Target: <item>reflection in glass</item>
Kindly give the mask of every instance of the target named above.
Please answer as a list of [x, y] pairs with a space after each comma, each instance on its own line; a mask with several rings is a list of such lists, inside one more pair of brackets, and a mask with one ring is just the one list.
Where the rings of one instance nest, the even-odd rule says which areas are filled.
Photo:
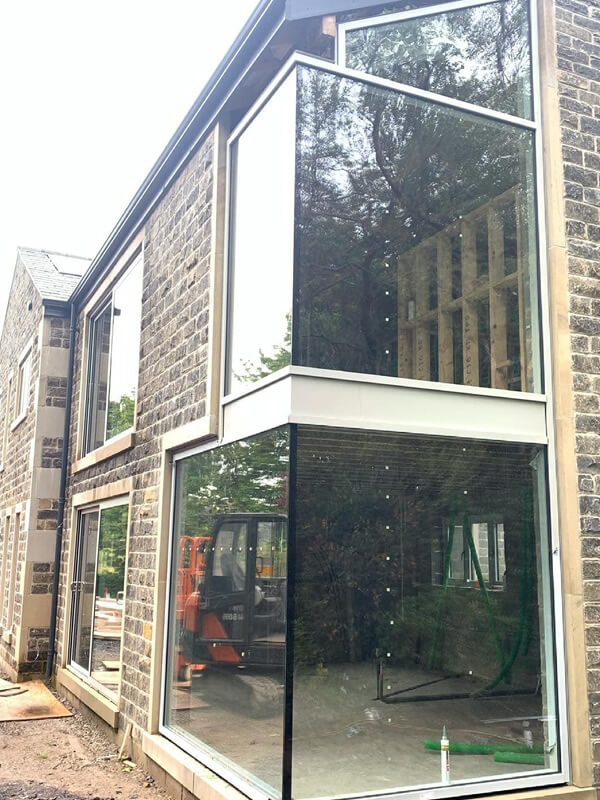
[[102, 684], [105, 689], [114, 693], [118, 692], [121, 674], [121, 642], [124, 595], [128, 510], [127, 504], [101, 510], [98, 546], [91, 672], [92, 678]]
[[116, 288], [114, 293], [112, 310], [113, 320], [110, 374], [110, 386], [106, 427], [106, 436], [107, 440], [133, 426], [134, 422], [135, 402], [137, 390], [141, 324], [141, 306], [143, 267], [141, 256]]
[[298, 180], [296, 209], [297, 341], [294, 363], [304, 366], [529, 391], [540, 390], [537, 324], [533, 142], [531, 131], [413, 98], [314, 69], [298, 68]]
[[91, 320], [89, 342], [89, 373], [87, 395], [87, 413], [84, 451], [88, 452], [101, 446], [109, 439], [133, 426], [138, 377], [141, 319], [141, 305], [143, 265], [141, 255], [115, 289], [111, 301]]
[[379, 24], [346, 31], [346, 66], [401, 83], [517, 116], [531, 118], [531, 72], [527, 4], [521, 0], [501, 2], [406, 20]]
[[87, 672], [90, 668], [90, 658], [92, 646], [92, 631], [94, 608], [94, 597], [96, 558], [98, 539], [98, 511], [81, 514], [78, 534], [75, 571], [72, 587], [73, 607], [73, 619], [71, 635], [71, 660]]
[[128, 513], [128, 505], [120, 505], [104, 509], [86, 512], [80, 515], [72, 592], [73, 618], [71, 634], [71, 661], [82, 669], [108, 693], [118, 694], [121, 672], [121, 647]]
[[177, 464], [168, 655], [165, 702], [165, 724], [180, 735], [209, 747], [225, 765], [234, 763], [238, 771], [276, 797], [282, 793], [283, 704], [287, 589], [287, 489], [289, 450], [288, 428], [282, 428], [186, 458]]
[[[297, 455], [294, 702], [292, 786], [294, 798], [332, 796], [440, 784], [439, 751], [426, 749], [424, 739], [438, 745], [444, 725], [452, 742], [491, 744], [491, 754], [474, 753], [451, 759], [451, 781], [506, 777], [515, 773], [558, 768], [553, 669], [549, 554], [545, 516], [545, 472], [543, 451], [537, 446], [409, 437], [400, 434], [299, 427]], [[537, 758], [504, 763], [494, 760], [494, 746], [508, 746]]]
[[292, 263], [294, 243], [293, 205], [294, 199], [295, 147], [294, 136], [295, 80], [292, 74], [236, 141], [234, 152], [234, 185], [232, 201], [231, 266], [231, 316], [229, 350], [228, 390], [232, 391], [290, 364], [291, 349]]
[[88, 413], [86, 421], [86, 452], [100, 447], [105, 441], [110, 351], [112, 310], [110, 303], [95, 318], [90, 325], [90, 372], [88, 388]]

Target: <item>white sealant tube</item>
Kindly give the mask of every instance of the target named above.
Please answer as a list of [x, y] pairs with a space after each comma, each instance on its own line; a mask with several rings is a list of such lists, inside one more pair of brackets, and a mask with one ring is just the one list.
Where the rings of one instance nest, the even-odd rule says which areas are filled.
[[441, 764], [441, 780], [442, 784], [450, 784], [450, 771], [449, 748], [449, 740], [446, 734], [446, 729], [444, 725], [440, 742]]

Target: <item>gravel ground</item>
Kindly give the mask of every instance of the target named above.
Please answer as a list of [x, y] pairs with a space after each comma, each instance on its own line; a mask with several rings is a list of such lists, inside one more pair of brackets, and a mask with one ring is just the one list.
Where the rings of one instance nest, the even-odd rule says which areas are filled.
[[169, 800], [170, 796], [154, 783], [154, 779], [136, 767], [117, 762], [117, 749], [100, 728], [76, 711], [59, 695], [61, 702], [75, 714], [71, 718], [0, 723], [0, 800]]

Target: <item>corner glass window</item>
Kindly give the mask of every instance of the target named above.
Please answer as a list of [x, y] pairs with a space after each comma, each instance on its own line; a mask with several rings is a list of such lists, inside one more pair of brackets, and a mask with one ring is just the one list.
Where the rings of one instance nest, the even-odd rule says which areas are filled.
[[177, 462], [176, 470], [164, 720], [167, 733], [188, 748], [200, 748], [226, 771], [233, 770], [272, 797], [281, 797], [287, 592], [287, 519], [289, 429], [281, 428], [244, 440], [193, 455]]
[[[260, 216], [249, 205], [234, 205], [229, 355], [229, 391], [240, 388], [288, 363], [291, 342], [291, 365], [339, 371], [528, 392], [541, 392], [534, 132], [529, 128], [410, 96], [402, 92], [308, 66], [297, 66], [295, 128], [286, 116], [276, 131], [281, 140], [295, 131], [296, 157], [293, 199], [288, 179], [265, 194], [277, 206], [276, 225], [255, 196], [260, 182], [253, 181], [252, 207], [262, 207]], [[237, 229], [251, 223], [254, 243], [270, 242], [282, 218], [288, 223], [294, 215], [293, 265], [288, 247], [273, 263], [273, 283], [287, 288], [275, 295], [263, 284], [264, 258], [238, 246]], [[243, 150], [241, 146], [259, 137], [277, 93], [231, 144], [236, 155], [233, 194], [243, 192], [241, 162], [256, 163], [259, 148]], [[293, 312], [289, 316], [289, 296], [293, 281]], [[289, 77], [278, 91], [289, 94]], [[281, 104], [282, 113], [293, 114], [288, 104]], [[251, 343], [252, 355], [238, 355]]]
[[90, 319], [88, 337], [88, 379], [83, 455], [101, 446], [108, 440], [134, 426], [139, 360], [143, 264], [141, 254], [126, 274], [117, 285], [103, 307]]
[[415, 12], [380, 17], [351, 23], [341, 28], [343, 61], [346, 66], [400, 83], [529, 119], [532, 115], [531, 68], [528, 9], [523, 0], [504, 0], [497, 2], [409, 19]]
[[72, 600], [70, 643], [70, 665], [91, 679], [101, 691], [110, 695], [118, 695], [121, 673], [121, 644], [124, 601], [128, 513], [129, 506], [122, 503], [80, 513], [77, 533], [74, 572], [71, 586]]
[[230, 293], [232, 312], [229, 330], [228, 369], [228, 390], [233, 391], [244, 384], [253, 382], [289, 364], [291, 355], [292, 274], [289, 268], [294, 250], [294, 222], [293, 211], [295, 158], [294, 121], [295, 86], [294, 75], [289, 77], [235, 144], [233, 169], [235, 177], [232, 199], [231, 258], [235, 266], [230, 275]]
[[379, 793], [410, 788], [432, 788], [440, 784], [440, 741], [444, 727], [451, 742], [450, 779], [453, 784], [559, 768], [549, 547], [547, 526], [544, 452], [541, 447], [426, 438], [368, 431], [299, 427], [297, 448], [295, 612], [292, 771], [292, 797], [301, 798]]

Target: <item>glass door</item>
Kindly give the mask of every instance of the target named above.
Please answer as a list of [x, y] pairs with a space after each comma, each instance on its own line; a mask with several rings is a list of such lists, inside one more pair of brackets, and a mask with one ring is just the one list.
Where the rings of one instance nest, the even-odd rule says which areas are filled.
[[77, 536], [75, 565], [72, 585], [71, 583], [72, 602], [71, 652], [70, 661], [85, 671], [90, 672], [90, 662], [92, 643], [97, 554], [99, 523], [99, 510], [94, 510], [80, 514]]
[[84, 672], [105, 693], [118, 695], [121, 671], [121, 648], [128, 514], [128, 505], [121, 501], [80, 513], [77, 536], [73, 580], [71, 585], [72, 603], [70, 646], [70, 663], [76, 670]]

